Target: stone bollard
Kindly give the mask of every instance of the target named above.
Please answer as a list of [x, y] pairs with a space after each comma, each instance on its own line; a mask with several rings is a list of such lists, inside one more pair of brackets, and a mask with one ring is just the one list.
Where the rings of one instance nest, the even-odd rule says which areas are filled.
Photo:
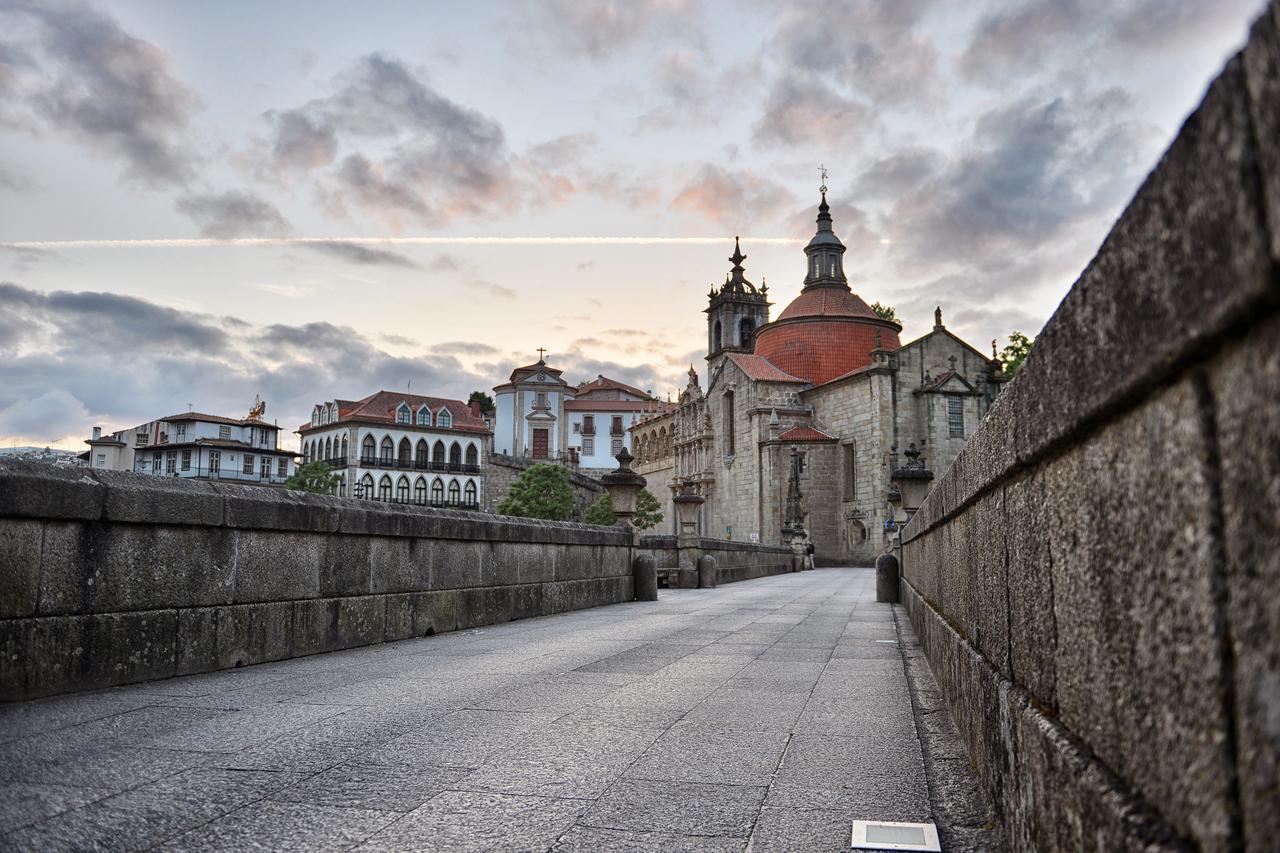
[[656, 558], [650, 554], [641, 554], [635, 557], [633, 564], [634, 592], [635, 601], [656, 601], [658, 597]]
[[897, 558], [890, 554], [884, 554], [876, 559], [876, 602], [899, 603], [899, 564]]
[[698, 559], [698, 584], [699, 588], [716, 588], [718, 579], [718, 569], [716, 561], [714, 557], [710, 555], [704, 555]]

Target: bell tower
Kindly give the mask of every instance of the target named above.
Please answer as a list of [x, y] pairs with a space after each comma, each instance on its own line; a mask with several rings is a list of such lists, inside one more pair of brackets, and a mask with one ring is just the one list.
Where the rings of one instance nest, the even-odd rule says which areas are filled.
[[743, 262], [746, 257], [741, 251], [739, 238], [735, 237], [735, 251], [729, 259], [732, 265], [724, 284], [718, 289], [713, 285], [708, 295], [709, 305], [705, 312], [708, 316], [708, 361], [713, 367], [728, 352], [753, 353], [755, 331], [769, 322], [769, 303], [767, 299], [767, 285], [763, 283], [759, 289], [745, 278]]

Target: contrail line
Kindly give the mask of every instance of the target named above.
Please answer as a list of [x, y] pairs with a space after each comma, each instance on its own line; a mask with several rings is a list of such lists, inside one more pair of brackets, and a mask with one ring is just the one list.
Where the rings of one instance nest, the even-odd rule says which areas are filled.
[[[609, 236], [450, 236], [446, 237], [315, 237], [215, 238], [54, 240], [0, 242], [0, 247], [14, 249], [171, 248], [245, 247], [326, 244], [391, 245], [398, 246], [545, 245], [724, 245], [732, 238], [725, 237]], [[805, 242], [803, 238], [771, 237], [741, 237], [742, 242], [749, 244], [793, 245]]]

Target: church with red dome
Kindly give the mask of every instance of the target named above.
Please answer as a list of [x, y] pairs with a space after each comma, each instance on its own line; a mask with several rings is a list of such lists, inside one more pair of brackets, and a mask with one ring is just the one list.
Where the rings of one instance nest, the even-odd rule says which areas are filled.
[[698, 524], [700, 535], [777, 544], [803, 538], [814, 543], [818, 564], [870, 565], [922, 500], [934, 478], [943, 475], [1006, 381], [1001, 365], [946, 329], [939, 306], [932, 331], [903, 345], [898, 321], [881, 316], [851, 289], [845, 271], [845, 247], [835, 232], [824, 186], [813, 236], [804, 249], [805, 273], [801, 293], [772, 320], [767, 287], [747, 280], [742, 247], [736, 239], [725, 283], [708, 292], [705, 388], [693, 366], [675, 408], [632, 426], [636, 462], [675, 530], [674, 495], [701, 495]]

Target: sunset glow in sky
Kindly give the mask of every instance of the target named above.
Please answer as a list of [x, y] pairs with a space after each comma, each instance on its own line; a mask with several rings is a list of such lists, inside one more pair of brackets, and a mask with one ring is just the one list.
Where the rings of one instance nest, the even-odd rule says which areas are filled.
[[95, 423], [110, 431], [187, 409], [241, 416], [260, 393], [272, 418], [293, 430], [317, 401], [401, 388], [461, 398], [497, 383], [543, 348], [573, 383], [603, 373], [664, 395], [682, 386], [689, 363], [702, 369], [706, 291], [724, 278], [737, 233], [751, 281], [767, 279], [776, 314], [798, 293], [805, 272], [801, 247], [813, 229], [820, 164], [826, 164], [836, 231], [849, 248], [844, 265], [859, 296], [896, 306], [907, 341], [929, 330], [938, 303], [951, 330], [983, 349], [1013, 330], [1037, 332], [1261, 8], [1260, 0], [1164, 0], [717, 2], [652, 0], [438, 3], [0, 2], [0, 443], [77, 447]]

